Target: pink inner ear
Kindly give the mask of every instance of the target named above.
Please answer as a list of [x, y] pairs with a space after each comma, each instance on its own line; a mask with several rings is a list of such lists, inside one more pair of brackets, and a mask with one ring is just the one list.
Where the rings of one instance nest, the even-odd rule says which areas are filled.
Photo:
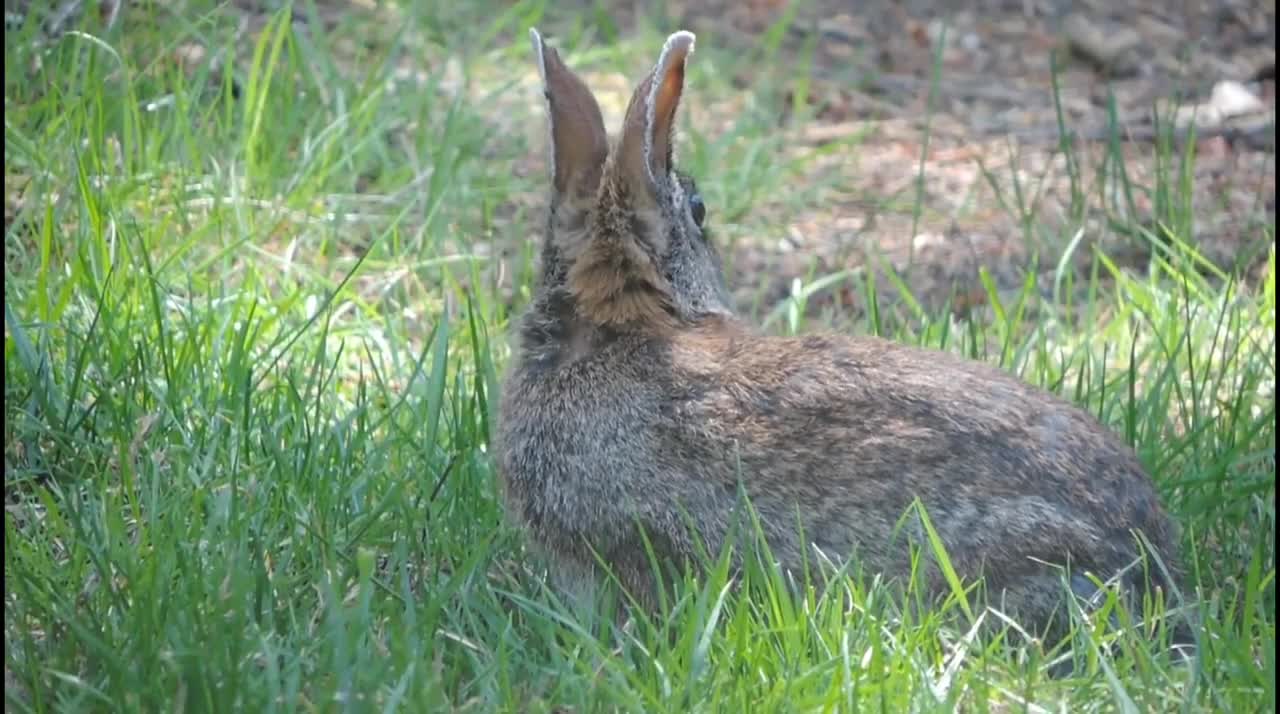
[[653, 156], [654, 169], [664, 173], [670, 170], [671, 139], [674, 131], [675, 115], [682, 93], [684, 80], [684, 65], [682, 60], [670, 66], [658, 87], [654, 97]]
[[692, 33], [684, 31], [673, 34], [667, 41], [655, 71], [654, 79], [657, 83], [650, 96], [650, 137], [652, 152], [649, 158], [651, 170], [655, 177], [669, 172], [671, 168], [671, 153], [675, 116], [683, 90], [687, 58], [692, 53], [695, 39]]
[[678, 32], [668, 39], [655, 67], [636, 88], [627, 109], [620, 149], [619, 167], [631, 180], [649, 183], [663, 180], [671, 168], [671, 142], [676, 111], [683, 91], [686, 59], [693, 52], [694, 34], [687, 32]]

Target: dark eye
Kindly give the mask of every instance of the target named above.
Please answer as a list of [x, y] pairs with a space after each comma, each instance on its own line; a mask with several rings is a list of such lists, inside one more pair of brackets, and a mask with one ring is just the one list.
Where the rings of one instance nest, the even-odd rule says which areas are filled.
[[701, 195], [695, 192], [689, 197], [689, 204], [692, 216], [696, 225], [701, 228], [705, 219], [706, 208]]

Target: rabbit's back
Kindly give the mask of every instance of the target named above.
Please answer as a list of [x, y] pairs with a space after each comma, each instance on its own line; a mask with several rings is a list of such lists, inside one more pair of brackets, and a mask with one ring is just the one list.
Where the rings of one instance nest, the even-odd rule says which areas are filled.
[[843, 557], [854, 546], [872, 561], [898, 557], [881, 549], [913, 500], [919, 498], [955, 558], [975, 569], [984, 561], [1012, 563], [1025, 556], [1058, 563], [1068, 554], [1081, 565], [1099, 568], [1118, 567], [1134, 553], [1131, 529], [1140, 529], [1162, 547], [1170, 532], [1152, 484], [1131, 450], [1087, 413], [996, 368], [935, 351], [915, 349], [872, 338], [855, 339], [833, 336], [770, 339], [711, 330], [672, 343], [672, 372], [677, 375], [670, 439], [690, 438], [685, 424], [700, 424], [691, 433], [732, 453], [758, 509], [802, 509], [809, 539]]
[[1140, 530], [1167, 558], [1171, 529], [1151, 483], [1131, 450], [1086, 413], [993, 367], [878, 340], [837, 337], [767, 338], [752, 334], [729, 321], [715, 320], [710, 326], [661, 338], [620, 337], [591, 352], [513, 371], [504, 400], [501, 455], [511, 508], [550, 551], [583, 558], [583, 544], [620, 560], [643, 551], [637, 524], [663, 555], [682, 560], [695, 554], [694, 538], [713, 550], [721, 545], [737, 506], [739, 484], [746, 492], [775, 555], [785, 567], [798, 569], [815, 547], [836, 562], [852, 555], [863, 568], [900, 575], [910, 566], [901, 521], [916, 498], [925, 507], [957, 570], [966, 577], [985, 576], [995, 584], [1056, 562], [1109, 577], [1132, 563], [1138, 552], [1131, 531]]

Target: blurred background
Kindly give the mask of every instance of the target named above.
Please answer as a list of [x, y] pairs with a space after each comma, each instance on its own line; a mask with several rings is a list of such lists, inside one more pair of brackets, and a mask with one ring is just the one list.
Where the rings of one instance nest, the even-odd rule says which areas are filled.
[[[380, 161], [349, 157], [351, 194], [422, 201], [407, 214], [443, 228], [431, 238], [452, 253], [497, 258], [505, 276], [520, 273], [538, 223], [525, 221], [543, 200], [544, 128], [525, 31], [534, 23], [563, 51], [599, 96], [611, 128], [616, 126], [630, 90], [671, 30], [691, 28], [700, 38], [682, 118], [681, 158], [703, 186], [740, 305], [762, 312], [804, 290], [806, 310], [859, 317], [866, 309], [848, 279], [811, 292], [794, 281], [895, 270], [921, 305], [964, 312], [991, 299], [991, 285], [978, 279], [981, 267], [1000, 292], [1017, 293], [1028, 270], [1091, 272], [1095, 244], [1122, 267], [1140, 268], [1150, 260], [1152, 243], [1172, 229], [1221, 269], [1256, 278], [1271, 239], [1257, 228], [1274, 224], [1275, 3], [1232, 0], [1193, 2], [986, 0], [967, 2], [785, 0], [638, 2], [400, 3], [323, 1], [296, 3], [290, 19], [300, 53], [317, 52], [316, 65], [351, 83], [385, 72], [387, 95], [424, 111], [371, 123], [381, 137], [350, 137], [352, 143], [386, 142]], [[97, 5], [99, 20], [151, 57], [149, 72], [181, 71], [217, 85], [226, 73], [237, 96], [253, 61], [253, 44], [284, 3], [240, 0], [220, 4], [108, 1]], [[455, 168], [476, 181], [449, 197], [392, 192], [392, 175], [419, 182], [441, 170], [421, 155], [388, 167], [398, 142], [428, 150], [453, 118], [463, 122], [448, 128]], [[92, 2], [6, 7], [10, 25], [35, 13], [48, 36], [64, 31], [92, 8]], [[1178, 174], [1192, 123], [1197, 127], [1185, 201], [1161, 193], [1159, 176]], [[186, 26], [189, 36], [153, 41], [155, 27]], [[881, 291], [888, 300], [904, 285], [881, 280]], [[495, 285], [512, 302], [516, 280]]]

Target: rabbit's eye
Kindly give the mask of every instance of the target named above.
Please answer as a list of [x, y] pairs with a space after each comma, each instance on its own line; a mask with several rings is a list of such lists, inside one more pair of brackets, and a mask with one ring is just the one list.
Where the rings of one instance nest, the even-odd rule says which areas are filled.
[[701, 228], [705, 219], [706, 209], [705, 205], [699, 193], [693, 193], [689, 199], [689, 203], [692, 216], [696, 225]]

